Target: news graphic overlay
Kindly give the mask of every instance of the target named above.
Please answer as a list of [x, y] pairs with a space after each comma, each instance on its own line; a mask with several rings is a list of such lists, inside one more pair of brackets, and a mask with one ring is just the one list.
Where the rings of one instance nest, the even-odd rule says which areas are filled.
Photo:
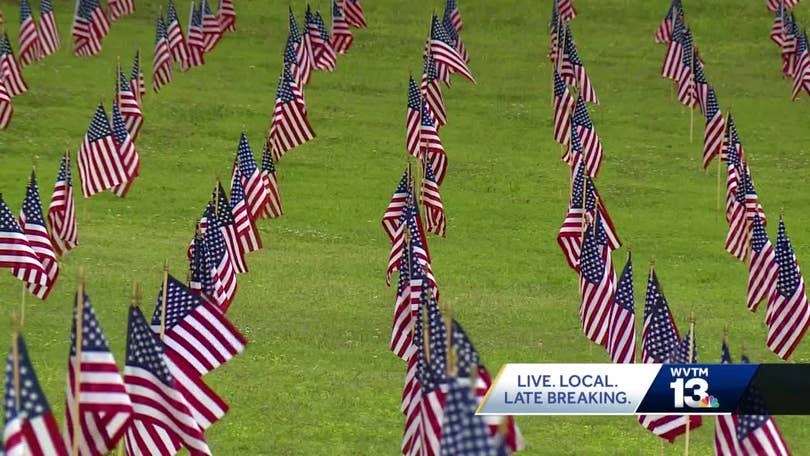
[[745, 414], [810, 414], [810, 365], [804, 364], [508, 364], [503, 366], [478, 410], [479, 415], [621, 415], [654, 414], [710, 415]]

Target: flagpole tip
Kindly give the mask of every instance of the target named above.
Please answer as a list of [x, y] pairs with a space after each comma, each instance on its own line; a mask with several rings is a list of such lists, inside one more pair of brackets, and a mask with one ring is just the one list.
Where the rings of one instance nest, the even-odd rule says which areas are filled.
[[168, 258], [165, 258], [164, 261], [163, 266], [163, 270], [164, 272], [168, 272], [169, 268], [169, 263]]

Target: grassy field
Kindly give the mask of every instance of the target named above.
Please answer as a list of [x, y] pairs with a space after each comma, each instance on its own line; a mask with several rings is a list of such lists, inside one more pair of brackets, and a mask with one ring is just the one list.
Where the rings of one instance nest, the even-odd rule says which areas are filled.
[[[214, 454], [397, 455], [404, 421], [398, 407], [405, 366], [387, 350], [393, 294], [383, 283], [389, 244], [378, 222], [404, 167], [404, 118], [408, 72], [421, 73], [421, 51], [432, 9], [440, 12], [444, 2], [368, 1], [364, 2], [369, 29], [356, 32], [355, 44], [333, 74], [316, 73], [305, 94], [317, 140], [291, 152], [278, 166], [285, 217], [259, 223], [266, 249], [249, 257], [250, 272], [240, 277], [238, 296], [229, 315], [251, 341], [246, 353], [206, 379], [233, 407], [207, 434]], [[430, 238], [435, 270], [442, 292], [493, 372], [506, 362], [608, 362], [605, 351], [590, 346], [579, 327], [577, 277], [566, 265], [554, 238], [567, 207], [568, 173], [551, 138], [550, 69], [546, 59], [549, 1], [459, 1], [477, 87], [459, 79], [445, 94], [450, 123], [441, 134], [449, 157], [449, 173], [441, 192], [449, 218], [447, 239]], [[163, 259], [168, 258], [174, 275], [185, 277], [185, 246], [217, 176], [228, 176], [241, 129], [245, 127], [257, 155], [271, 115], [287, 26], [287, 2], [237, 1], [238, 33], [227, 36], [202, 68], [180, 75], [160, 93], [145, 98], [145, 125], [137, 146], [142, 158], [141, 174], [125, 201], [106, 194], [78, 203], [80, 246], [64, 259], [59, 283], [46, 303], [28, 298], [25, 333], [40, 381], [62, 422], [71, 301], [79, 266], [88, 270], [87, 290], [120, 363], [123, 359], [130, 282], [144, 282], [147, 313], [159, 288]], [[625, 245], [632, 245], [636, 260], [636, 309], [642, 309], [646, 260], [655, 255], [659, 275], [681, 329], [692, 310], [697, 316], [697, 342], [701, 362], [718, 360], [723, 326], [728, 325], [735, 358], [744, 344], [753, 361], [778, 362], [766, 348], [763, 314], [751, 315], [745, 308], [746, 267], [724, 252], [725, 221], [716, 207], [715, 173], [700, 170], [702, 119], [696, 113], [695, 142], [689, 143], [689, 113], [671, 100], [669, 84], [658, 76], [664, 48], [651, 40], [667, 6], [666, 1], [618, 0], [576, 0], [579, 16], [573, 21], [574, 35], [602, 104], [591, 111], [607, 155], [597, 184]], [[722, 107], [733, 111], [761, 199], [773, 222], [782, 207], [799, 262], [810, 271], [808, 101], [789, 102], [790, 85], [780, 79], [778, 50], [767, 38], [772, 19], [760, 1], [684, 1], [686, 14]], [[138, 46], [149, 78], [158, 1], [138, 1], [138, 14], [115, 23], [100, 55], [86, 60], [72, 56], [69, 35], [72, 1], [55, 2], [64, 45], [60, 53], [24, 70], [31, 90], [14, 100], [16, 112], [9, 131], [0, 133], [0, 189], [13, 210], [18, 212], [32, 160], [37, 160], [41, 191], [47, 205], [63, 149], [77, 150], [98, 101], [111, 102], [116, 58], [128, 69]], [[660, 442], [630, 417], [518, 418], [528, 444], [526, 454], [656, 454]], [[805, 417], [780, 417], [778, 422], [794, 454], [810, 454], [810, 434]], [[0, 296], [6, 316], [20, 305], [20, 282], [0, 273]], [[714, 420], [693, 432], [692, 454], [710, 454]], [[16, 47], [17, 2], [0, 1]], [[796, 362], [810, 362], [810, 342], [804, 342], [793, 355]], [[802, 3], [796, 9], [799, 20], [810, 21], [810, 5]], [[9, 340], [9, 325], [0, 325], [0, 342]], [[680, 454], [681, 439], [663, 453]], [[305, 3], [295, 0], [292, 6], [301, 17]], [[185, 25], [187, 1], [177, 4]]]

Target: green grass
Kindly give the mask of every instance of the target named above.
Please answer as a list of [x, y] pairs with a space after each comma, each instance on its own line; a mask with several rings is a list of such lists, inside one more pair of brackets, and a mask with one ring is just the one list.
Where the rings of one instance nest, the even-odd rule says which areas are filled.
[[[240, 277], [238, 296], [229, 315], [251, 341], [245, 353], [205, 379], [231, 404], [230, 413], [207, 433], [214, 454], [286, 455], [290, 454], [397, 455], [404, 421], [398, 407], [405, 366], [387, 350], [393, 294], [383, 283], [389, 244], [378, 222], [405, 164], [403, 129], [408, 71], [421, 72], [421, 52], [431, 10], [441, 11], [442, 1], [426, 2], [365, 1], [369, 29], [356, 32], [356, 43], [334, 74], [316, 73], [305, 94], [317, 140], [291, 152], [278, 167], [286, 216], [259, 224], [266, 248], [249, 256], [250, 273]], [[579, 327], [577, 277], [566, 266], [554, 238], [567, 206], [568, 173], [551, 138], [550, 67], [546, 60], [548, 1], [460, 2], [477, 87], [460, 79], [445, 93], [450, 123], [441, 135], [451, 162], [442, 192], [449, 219], [447, 239], [429, 239], [442, 292], [493, 372], [506, 362], [608, 362], [605, 352], [588, 344]], [[228, 176], [242, 126], [257, 150], [271, 116], [286, 30], [286, 2], [238, 2], [238, 33], [226, 37], [203, 67], [181, 75], [160, 93], [145, 99], [145, 125], [137, 146], [142, 158], [141, 174], [125, 201], [106, 194], [78, 203], [80, 247], [65, 258], [58, 286], [46, 303], [28, 297], [25, 335], [41, 382], [61, 422], [73, 291], [79, 266], [88, 271], [87, 290], [118, 358], [122, 361], [130, 282], [144, 282], [148, 313], [159, 288], [163, 259], [168, 257], [174, 274], [184, 277], [184, 249], [216, 176]], [[745, 308], [746, 268], [722, 251], [726, 225], [716, 206], [715, 173], [700, 171], [702, 120], [696, 114], [695, 143], [689, 144], [689, 113], [671, 100], [669, 84], [658, 75], [665, 47], [653, 44], [653, 34], [667, 7], [666, 1], [576, 0], [579, 15], [573, 22], [576, 40], [602, 104], [590, 110], [607, 153], [597, 184], [625, 245], [632, 245], [637, 263], [637, 308], [642, 309], [646, 260], [652, 256], [677, 320], [683, 329], [690, 311], [697, 315], [697, 343], [701, 361], [717, 361], [724, 324], [729, 326], [734, 357], [744, 344], [754, 361], [777, 362], [766, 348], [762, 313], [751, 315]], [[761, 199], [773, 223], [782, 207], [800, 264], [810, 267], [807, 122], [810, 112], [807, 100], [789, 102], [790, 85], [780, 79], [778, 49], [767, 39], [771, 20], [760, 1], [685, 2], [686, 15], [723, 108], [732, 107]], [[0, 190], [17, 212], [33, 157], [37, 157], [41, 192], [47, 204], [63, 149], [77, 150], [97, 102], [112, 98], [116, 57], [128, 68], [139, 45], [149, 80], [157, 1], [138, 1], [138, 14], [114, 24], [100, 56], [84, 60], [71, 56], [69, 38], [71, 5], [56, 3], [64, 49], [24, 72], [31, 91], [15, 99], [15, 115], [10, 130], [0, 133]], [[660, 442], [629, 417], [519, 417], [528, 447], [525, 454], [655, 454]], [[810, 432], [803, 417], [780, 417], [778, 421], [794, 454], [810, 454]], [[21, 284], [7, 274], [0, 274], [0, 296], [6, 316], [19, 306]], [[692, 454], [711, 453], [713, 419], [692, 433]], [[16, 45], [17, 2], [0, 1]], [[807, 341], [793, 355], [796, 363], [810, 360]], [[810, 18], [810, 5], [796, 7], [801, 21]], [[9, 340], [9, 325], [0, 325], [0, 342]], [[663, 453], [680, 454], [681, 439]], [[301, 15], [305, 3], [295, 0], [292, 6]], [[178, 4], [184, 24], [187, 1]]]

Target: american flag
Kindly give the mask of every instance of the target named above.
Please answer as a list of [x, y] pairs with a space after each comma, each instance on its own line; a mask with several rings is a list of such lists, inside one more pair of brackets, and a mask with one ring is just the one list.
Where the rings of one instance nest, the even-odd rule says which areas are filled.
[[597, 213], [595, 218], [584, 230], [579, 267], [581, 302], [579, 310], [582, 327], [587, 337], [592, 341], [607, 348], [610, 325], [610, 315], [615, 304], [614, 299], [616, 288], [616, 278], [604, 228]]
[[138, 176], [140, 168], [140, 158], [135, 148], [133, 140], [128, 131], [118, 105], [113, 103], [112, 124], [113, 139], [118, 150], [126, 173], [126, 181], [110, 189], [113, 193], [120, 197], [126, 196], [135, 178]]
[[205, 246], [200, 228], [198, 223], [195, 235], [190, 244], [189, 267], [189, 287], [194, 294], [200, 295], [203, 300], [213, 305], [217, 305], [214, 296], [214, 289], [210, 274], [207, 268], [207, 261], [208, 255]]
[[743, 163], [740, 169], [740, 192], [742, 193], [745, 206], [746, 217], [749, 222], [753, 221], [754, 216], [758, 216], [761, 218], [763, 225], [767, 225], [767, 220], [763, 209], [761, 205], [750, 174], [750, 168], [747, 163]]
[[0, 77], [0, 129], [7, 129], [13, 116], [13, 104], [4, 80]]
[[205, 45], [204, 50], [206, 53], [212, 51], [218, 44], [222, 37], [222, 32], [221, 25], [218, 18], [214, 14], [209, 5], [207, 0], [201, 0], [203, 40]]
[[245, 254], [237, 232], [235, 222], [227, 196], [220, 182], [218, 181], [212, 193], [211, 200], [213, 204], [212, 211], [205, 216], [210, 229], [211, 217], [216, 217], [221, 231], [231, 260], [236, 273], [244, 273], [248, 271]]
[[575, 129], [582, 148], [583, 159], [590, 177], [597, 177], [602, 164], [603, 154], [603, 148], [601, 142], [589, 115], [584, 98], [581, 96], [577, 99], [571, 120], [571, 126]]
[[238, 166], [241, 172], [241, 182], [244, 189], [248, 206], [250, 211], [251, 217], [255, 220], [266, 206], [268, 197], [266, 188], [262, 179], [261, 171], [257, 166], [254, 155], [244, 132], [242, 131], [234, 162], [234, 167]]
[[134, 14], [135, 12], [134, 0], [108, 0], [107, 5], [108, 13], [110, 20], [116, 21], [124, 16]]
[[96, 54], [101, 51], [101, 41], [109, 30], [109, 22], [97, 0], [77, 0], [77, 6], [71, 31], [75, 43], [74, 54], [78, 56], [91, 56]]
[[422, 99], [419, 91], [412, 76], [409, 81], [407, 105], [406, 124], [406, 151], [414, 157], [421, 158], [420, 137], [422, 118]]
[[667, 49], [661, 73], [663, 77], [670, 79], [677, 82], [683, 62], [683, 36], [685, 27], [681, 16], [676, 16], [674, 22], [670, 40]]
[[39, 383], [22, 336], [15, 333], [12, 343], [12, 347], [7, 358], [5, 379], [4, 414], [4, 450], [6, 455], [34, 455], [67, 456], [69, 453], [59, 433], [58, 427], [46, 397]]
[[268, 139], [275, 160], [278, 161], [285, 153], [293, 148], [309, 141], [315, 137], [315, 133], [309, 123], [305, 112], [302, 108], [300, 98], [294, 95], [298, 89], [288, 72], [284, 72], [279, 82], [272, 123]]
[[412, 181], [410, 169], [406, 169], [390, 201], [382, 218], [382, 226], [389, 238], [393, 241], [398, 228], [400, 225], [400, 220], [408, 198], [412, 191]]
[[701, 112], [706, 116], [708, 97], [708, 93], [709, 85], [705, 73], [703, 63], [700, 57], [700, 54], [696, 46], [694, 49], [694, 79], [693, 77], [694, 90]]
[[20, 61], [23, 67], [24, 67], [40, 59], [42, 54], [39, 35], [37, 29], [36, 22], [33, 17], [32, 12], [27, 0], [21, 0], [20, 7], [20, 31], [19, 35], [20, 51]]
[[7, 33], [4, 33], [3, 37], [2, 48], [0, 48], [0, 71], [2, 74], [2, 78], [5, 82], [8, 93], [12, 98], [29, 90], [23, 77], [20, 65], [15, 56]]
[[206, 210], [207, 228], [204, 233], [203, 239], [207, 256], [206, 261], [206, 267], [207, 275], [210, 279], [213, 293], [212, 300], [225, 314], [235, 297], [237, 290], [236, 272], [226, 244], [226, 240], [222, 232], [220, 223], [214, 215], [213, 207], [209, 204]]
[[160, 342], [154, 335], [139, 308], [131, 307], [129, 311], [125, 375], [125, 384], [132, 401], [134, 410], [133, 421], [126, 434], [126, 443], [127, 454], [146, 454], [166, 456], [174, 455], [184, 445], [192, 454], [211, 455], [202, 430], [192, 415], [187, 402], [176, 388], [176, 380], [171, 374], [164, 357], [164, 352]]
[[[65, 422], [65, 441], [67, 446], [74, 447], [74, 437], [78, 436], [78, 447], [80, 455], [103, 456], [113, 450], [128, 428], [132, 418], [133, 406], [105, 336], [87, 295], [82, 293], [81, 310], [77, 293], [74, 302], [70, 352], [68, 363], [68, 376], [66, 384]], [[81, 348], [77, 350], [77, 330], [81, 333]], [[79, 430], [75, 430], [77, 416]], [[77, 361], [77, 351], [81, 353]], [[81, 318], [76, 314], [81, 312]], [[78, 406], [79, 413], [75, 414]]]
[[669, 43], [671, 39], [674, 19], [675, 16], [682, 17], [683, 15], [681, 0], [672, 0], [666, 15], [659, 26], [655, 36], [655, 43]]
[[454, 28], [455, 32], [460, 32], [463, 28], [463, 22], [457, 4], [456, 0], [447, 0], [445, 6], [444, 12], [444, 16], [450, 18], [450, 21]]
[[742, 262], [747, 258], [748, 236], [750, 228], [746, 211], [746, 200], [745, 183], [740, 181], [745, 179], [745, 167], [741, 157], [741, 153], [737, 147], [738, 141], [735, 137], [736, 129], [733, 128], [733, 118], [729, 117], [728, 125], [731, 132], [727, 141], [727, 175], [726, 216], [729, 227], [724, 248]]
[[434, 119], [437, 125], [437, 129], [447, 124], [447, 115], [441, 88], [440, 80], [437, 71], [435, 61], [430, 53], [427, 53], [424, 58], [424, 69], [421, 82], [420, 91], [422, 96], [427, 102], [429, 107], [434, 115]]
[[310, 33], [314, 53], [313, 57], [316, 68], [330, 71], [334, 71], [336, 67], [336, 54], [331, 42], [331, 40], [324, 21], [319, 10], [315, 12], [314, 21], [317, 27], [317, 33]]
[[153, 80], [152, 85], [153, 89], [156, 93], [160, 91], [161, 87], [171, 82], [173, 77], [172, 60], [172, 56], [165, 23], [162, 16], [158, 16], [156, 26], [156, 33], [153, 62]]
[[571, 28], [567, 26], [566, 33], [565, 50], [560, 71], [561, 77], [569, 83], [578, 87], [580, 92], [579, 96], [589, 103], [599, 104], [599, 100], [587, 73], [583, 62], [580, 57], [574, 40], [572, 34]]
[[283, 59], [284, 71], [290, 73], [294, 82], [298, 85], [301, 86], [298, 58], [296, 54], [296, 50], [295, 37], [291, 31], [287, 37], [283, 54]]
[[608, 349], [613, 363], [634, 363], [636, 348], [634, 305], [634, 295], [632, 263], [632, 258], [628, 252], [628, 259], [617, 285], [615, 295], [615, 304], [611, 310], [608, 334]]
[[348, 22], [344, 14], [344, 12], [338, 0], [332, 0], [332, 31], [331, 44], [336, 53], [340, 54], [344, 54], [348, 51], [352, 44], [354, 39]]
[[559, 18], [556, 1], [554, 1], [552, 7], [551, 18], [549, 24], [550, 40], [550, 44], [548, 56], [550, 61], [553, 63], [555, 68], [557, 68], [559, 44], [560, 28], [563, 23]]
[[249, 210], [246, 199], [244, 188], [242, 184], [242, 175], [239, 167], [235, 166], [233, 170], [230, 193], [230, 204], [237, 236], [239, 238], [241, 250], [245, 252], [251, 252], [256, 251], [262, 248], [261, 238]]
[[103, 106], [99, 104], [80, 148], [79, 155], [79, 169], [82, 185], [83, 197], [87, 198], [101, 191], [110, 189], [128, 180], [122, 157], [113, 139], [111, 127]]
[[295, 51], [296, 63], [295, 68], [289, 68], [295, 78], [295, 83], [301, 88], [309, 82], [312, 70], [312, 60], [309, 52], [311, 49], [306, 39], [306, 35], [302, 36], [300, 32], [294, 14], [290, 5], [289, 12], [289, 36], [288, 41], [291, 40]]
[[576, 271], [579, 271], [579, 263], [585, 217], [594, 217], [598, 210], [600, 220], [604, 227], [609, 249], [614, 250], [621, 246], [621, 242], [616, 234], [615, 228], [600, 198], [591, 177], [585, 176], [583, 163], [580, 161], [574, 166], [571, 198], [568, 211], [557, 236], [557, 241], [570, 267]]
[[421, 100], [422, 107], [419, 138], [420, 152], [420, 156], [422, 160], [429, 161], [435, 174], [437, 184], [442, 186], [447, 170], [447, 157], [438, 133], [438, 130], [431, 111], [425, 100]]
[[14, 275], [29, 283], [28, 290], [40, 299], [46, 299], [53, 288], [59, 275], [59, 266], [56, 254], [52, 246], [45, 223], [35, 172], [32, 170], [19, 218], [19, 224], [32, 249], [42, 265], [45, 277], [41, 277], [39, 271], [26, 268], [14, 268]]
[[770, 34], [770, 38], [777, 46], [781, 48], [784, 44], [784, 20], [786, 11], [783, 4], [780, 0], [778, 9], [776, 9], [774, 19], [771, 29]]
[[409, 241], [405, 240], [405, 245], [400, 256], [398, 270], [398, 280], [395, 298], [389, 348], [398, 357], [407, 362], [413, 352], [412, 336], [414, 313], [411, 303], [412, 275], [411, 259], [412, 252]]
[[154, 332], [160, 335], [162, 327], [164, 334], [163, 339], [164, 349], [167, 355], [184, 359], [193, 370], [190, 374], [197, 377], [208, 373], [232, 359], [237, 354], [242, 353], [247, 342], [244, 337], [219, 309], [201, 301], [190, 289], [169, 274], [166, 291], [166, 310], [165, 325], [163, 321], [163, 286], [159, 292], [151, 324]]
[[450, 378], [448, 382], [441, 437], [441, 455], [457, 455], [468, 454], [496, 456], [500, 454], [499, 443], [490, 433], [483, 417], [475, 414], [478, 405], [468, 384], [463, 384], [459, 378]]
[[748, 310], [756, 311], [758, 305], [762, 300], [770, 297], [776, 292], [777, 280], [779, 272], [775, 252], [766, 232], [761, 219], [757, 213], [753, 217], [750, 251], [748, 259], [749, 267], [747, 301]]
[[[668, 305], [662, 291], [656, 274], [652, 269], [648, 280], [642, 341], [642, 359], [644, 363], [663, 363], [668, 361], [673, 353], [682, 345], [679, 334]], [[639, 423], [654, 434], [671, 442], [678, 436], [685, 432], [688, 418], [691, 430], [699, 427], [702, 423], [700, 416], [662, 415], [640, 415], [638, 419]], [[696, 358], [692, 358], [692, 362], [696, 362]]]
[[169, 0], [167, 10], [167, 33], [169, 46], [173, 61], [179, 64], [182, 71], [188, 68], [188, 54], [186, 40], [180, 23], [177, 14], [175, 6], [172, 0]]
[[678, 100], [686, 106], [691, 108], [695, 106], [697, 97], [695, 91], [695, 85], [693, 67], [695, 57], [692, 36], [690, 30], [685, 26], [680, 36], [682, 52], [681, 57], [681, 64], [677, 75], [678, 89]]
[[187, 44], [188, 62], [189, 68], [201, 66], [205, 64], [204, 56], [205, 46], [202, 23], [202, 10], [196, 8], [192, 0], [190, 7], [188, 32], [186, 44]]
[[708, 86], [707, 98], [705, 114], [706, 121], [704, 131], [703, 164], [704, 169], [707, 169], [712, 160], [715, 156], [719, 157], [722, 153], [724, 141], [724, 135], [726, 127], [725, 123], [725, 119], [720, 109], [713, 86]]
[[39, 35], [42, 53], [45, 56], [55, 53], [61, 47], [61, 43], [52, 6], [51, 0], [40, 0], [40, 18]]
[[808, 50], [808, 39], [806, 31], [797, 35], [797, 49], [795, 55], [795, 59], [796, 63], [794, 72], [792, 92], [792, 100], [796, 100], [803, 89], [808, 96], [810, 96], [810, 50]]
[[135, 55], [130, 76], [130, 86], [133, 93], [137, 94], [139, 103], [146, 92], [145, 78], [140, 66], [140, 50], [138, 50]]
[[358, 0], [341, 0], [343, 10], [345, 14], [348, 23], [353, 26], [359, 28], [366, 28], [367, 25], [362, 6]]
[[554, 129], [553, 133], [555, 141], [563, 145], [570, 144], [571, 124], [571, 117], [576, 101], [570, 93], [566, 85], [555, 68], [554, 73], [554, 106], [553, 123]]
[[781, 50], [782, 58], [782, 72], [787, 77], [793, 77], [796, 63], [796, 53], [798, 42], [799, 29], [794, 15], [792, 14], [783, 16], [783, 29], [784, 39]]
[[553, 0], [555, 1], [561, 18], [565, 21], [570, 21], [576, 17], [576, 11], [572, 3], [572, 0]]
[[[407, 242], [401, 258], [404, 269], [404, 276], [402, 280], [406, 280], [404, 288], [398, 289], [398, 302], [399, 308], [395, 310], [395, 318], [392, 336], [404, 339], [403, 344], [406, 343], [403, 348], [401, 357], [407, 364], [405, 383], [402, 394], [401, 411], [407, 414], [406, 421], [410, 424], [418, 418], [418, 408], [412, 406], [414, 396], [419, 390], [416, 378], [417, 357], [415, 354], [417, 349], [413, 341], [414, 328], [413, 323], [420, 308], [422, 295], [422, 288], [424, 280], [424, 274], [414, 253], [413, 242]], [[400, 323], [396, 321], [397, 315], [396, 310], [407, 313]], [[416, 429], [408, 425], [406, 434], [413, 435]]]
[[71, 163], [69, 155], [66, 151], [62, 158], [48, 210], [48, 220], [51, 228], [50, 233], [53, 247], [57, 254], [62, 255], [78, 245], [74, 197], [71, 172]]
[[446, 233], [446, 217], [441, 196], [439, 192], [439, 185], [433, 172], [432, 167], [429, 161], [424, 161], [424, 177], [422, 181], [421, 194], [421, 200], [425, 208], [426, 230], [440, 236], [444, 237]]
[[133, 92], [129, 83], [124, 73], [118, 70], [119, 77], [118, 84], [116, 88], [116, 102], [132, 141], [136, 140], [142, 127], [143, 119], [143, 115], [137, 95]]
[[469, 55], [464, 44], [454, 26], [450, 17], [445, 14], [442, 19], [442, 24], [445, 31], [450, 38], [453, 45], [456, 50], [461, 58], [465, 63], [469, 63]]
[[261, 173], [267, 195], [267, 199], [266, 206], [262, 209], [261, 218], [277, 218], [284, 214], [280, 195], [279, 186], [276, 174], [276, 168], [269, 145], [265, 142], [262, 158], [261, 167]]
[[[400, 260], [406, 251], [406, 244], [409, 240], [405, 233], [408, 229], [408, 219], [414, 216], [414, 207], [416, 207], [415, 197], [410, 182], [404, 198], [404, 203], [401, 209], [399, 217], [393, 226], [394, 230], [393, 234], [388, 234], [391, 238], [391, 246], [386, 274], [386, 285], [390, 287], [390, 280], [391, 276], [397, 269], [400, 263]], [[393, 203], [393, 198], [383, 218], [383, 227], [387, 229], [385, 223], [391, 211], [391, 207]], [[395, 193], [394, 198], [398, 197]]]
[[787, 9], [791, 9], [797, 4], [798, 4], [800, 0], [766, 0], [766, 7], [769, 11], [774, 12], [779, 8], [781, 3], [783, 8]]
[[446, 31], [444, 26], [435, 15], [432, 18], [430, 39], [428, 52], [432, 55], [437, 65], [446, 69], [451, 73], [458, 73], [474, 83], [476, 82], [465, 61], [456, 48], [451, 36]]
[[219, 18], [221, 25], [222, 32], [235, 32], [236, 30], [235, 24], [237, 16], [235, 10], [232, 0], [219, 0]]
[[[754, 388], [745, 392], [742, 401], [748, 402], [748, 406], [763, 413], [761, 414], [736, 416], [736, 439], [740, 454], [748, 456], [761, 455], [787, 455], [791, 454], [783, 437], [773, 418], [766, 414], [766, 407], [763, 398]], [[742, 355], [742, 362], [746, 364], [750, 362], [746, 355]]]
[[768, 331], [767, 346], [782, 359], [788, 359], [806, 332], [810, 318], [810, 308], [806, 294], [804, 281], [802, 276], [781, 216], [780, 217], [776, 249], [776, 258], [779, 268], [776, 291], [770, 298], [766, 320]]
[[[739, 416], [733, 415], [717, 415], [716, 420], [714, 439], [714, 456], [738, 455], [743, 454], [738, 443], [736, 433], [736, 427]], [[728, 347], [726, 338], [724, 337], [722, 346], [720, 364], [731, 364], [732, 362]]]

